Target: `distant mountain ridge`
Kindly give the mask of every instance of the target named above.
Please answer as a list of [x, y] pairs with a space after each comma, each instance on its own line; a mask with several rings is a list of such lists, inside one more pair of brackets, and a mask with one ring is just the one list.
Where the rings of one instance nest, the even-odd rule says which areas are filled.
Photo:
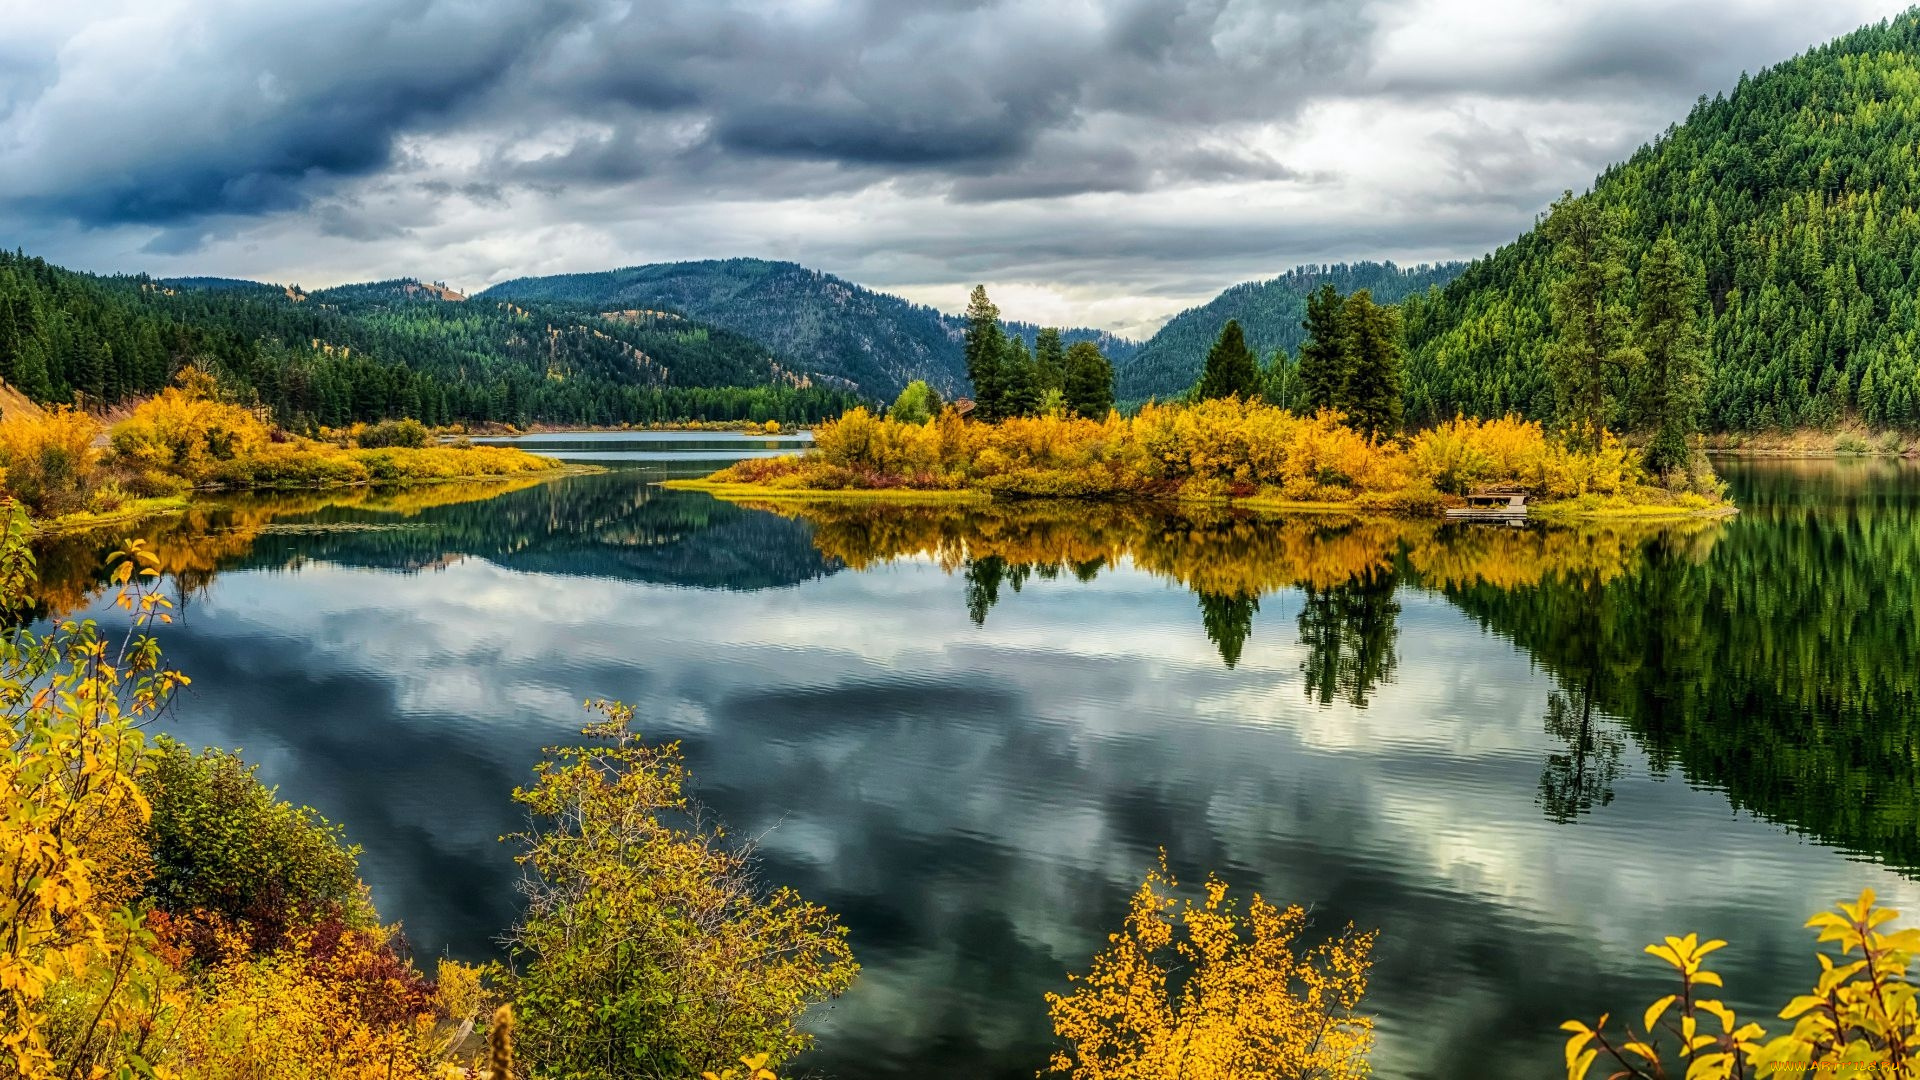
[[101, 276], [71, 271], [21, 253], [0, 251], [0, 379], [33, 401], [105, 407], [161, 389], [186, 363], [206, 366], [237, 399], [257, 403], [297, 430], [408, 415], [435, 424], [479, 422], [609, 424], [697, 419], [812, 422], [857, 403], [853, 395], [785, 367], [767, 346], [737, 333], [667, 313], [644, 311], [604, 312], [557, 305], [470, 301], [442, 284], [406, 278], [316, 290], [215, 277]]
[[1251, 281], [1232, 286], [1207, 303], [1179, 313], [1125, 361], [1116, 361], [1116, 399], [1125, 402], [1165, 399], [1185, 392], [1198, 378], [1208, 350], [1228, 319], [1239, 321], [1249, 345], [1263, 362], [1278, 347], [1294, 355], [1304, 340], [1303, 321], [1307, 296], [1324, 284], [1330, 284], [1343, 294], [1365, 288], [1381, 303], [1395, 303], [1436, 286], [1444, 286], [1468, 266], [1464, 262], [1401, 267], [1391, 262], [1361, 261], [1349, 264], [1304, 265], [1264, 281]]
[[[964, 319], [791, 262], [740, 258], [640, 265], [608, 271], [513, 279], [484, 290], [475, 298], [570, 304], [604, 310], [640, 307], [667, 308], [768, 344], [789, 366], [811, 375], [848, 380], [870, 397], [891, 397], [913, 379], [924, 379], [949, 396], [968, 392], [963, 356]], [[1064, 328], [1066, 341], [1093, 340], [1117, 363], [1131, 356], [1138, 343], [1098, 329]], [[1010, 322], [1007, 330], [1031, 341], [1039, 328], [1034, 324]]]

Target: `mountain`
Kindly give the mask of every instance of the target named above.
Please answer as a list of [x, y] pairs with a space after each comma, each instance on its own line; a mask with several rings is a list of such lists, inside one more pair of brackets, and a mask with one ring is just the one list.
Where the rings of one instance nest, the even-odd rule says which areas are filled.
[[[1704, 422], [1717, 430], [1829, 425], [1852, 415], [1878, 425], [1920, 425], [1920, 180], [1913, 149], [1920, 139], [1920, 13], [1909, 11], [1741, 79], [1733, 92], [1698, 101], [1685, 120], [1597, 178], [1588, 197], [1624, 218], [1623, 251], [1630, 268], [1660, 235], [1670, 231], [1704, 275], [1711, 347]], [[1550, 248], [1537, 229], [1472, 265], [1442, 291], [1407, 303], [1409, 423], [1428, 422], [1455, 414], [1550, 413], [1553, 397], [1543, 360], [1550, 333], [1548, 289], [1553, 277]]]
[[1390, 304], [1452, 280], [1467, 264], [1453, 263], [1402, 268], [1390, 262], [1361, 262], [1350, 264], [1302, 266], [1272, 279], [1235, 285], [1206, 304], [1180, 312], [1124, 362], [1116, 361], [1116, 398], [1125, 402], [1172, 397], [1183, 393], [1196, 382], [1209, 349], [1228, 320], [1239, 320], [1249, 345], [1263, 361], [1278, 347], [1295, 354], [1305, 335], [1301, 326], [1308, 294], [1329, 283], [1344, 294], [1363, 288], [1371, 290], [1375, 301]]
[[[962, 343], [964, 320], [890, 294], [878, 292], [797, 264], [749, 258], [644, 265], [609, 271], [507, 280], [484, 291], [476, 299], [560, 303], [597, 309], [646, 307], [671, 309], [765, 342], [793, 369], [850, 383], [869, 397], [892, 397], [912, 379], [924, 379], [949, 396], [967, 392]], [[1117, 363], [1137, 346], [1131, 341], [1097, 330], [1063, 330], [1066, 341], [1095, 340]], [[1007, 329], [1032, 341], [1037, 326], [1010, 322]]]
[[470, 300], [440, 284], [404, 279], [315, 291], [215, 278], [104, 277], [70, 271], [23, 254], [0, 252], [0, 377], [38, 402], [110, 403], [158, 390], [184, 362], [209, 364], [233, 393], [268, 406], [282, 423], [339, 425], [406, 414], [431, 422], [499, 421], [603, 424], [692, 418], [806, 421], [836, 413], [856, 399], [784, 368], [767, 346], [737, 333], [660, 310], [594, 311], [555, 305]]

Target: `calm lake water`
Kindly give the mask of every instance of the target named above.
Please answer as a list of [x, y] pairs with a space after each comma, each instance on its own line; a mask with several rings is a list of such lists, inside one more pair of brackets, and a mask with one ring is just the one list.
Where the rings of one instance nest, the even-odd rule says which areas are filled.
[[[240, 748], [284, 794], [346, 825], [382, 913], [403, 922], [419, 953], [484, 959], [517, 912], [512, 853], [495, 839], [520, 823], [508, 796], [547, 745], [572, 736], [588, 696], [633, 702], [649, 738], [682, 740], [701, 798], [740, 833], [762, 836], [768, 876], [842, 913], [863, 970], [853, 991], [819, 1015], [811, 1068], [846, 1078], [1031, 1077], [1053, 1043], [1041, 996], [1100, 947], [1159, 848], [1189, 880], [1214, 869], [1232, 883], [1382, 932], [1368, 1009], [1378, 1016], [1378, 1074], [1460, 1080], [1554, 1075], [1562, 1018], [1638, 1009], [1667, 987], [1643, 943], [1693, 930], [1733, 941], [1719, 957], [1735, 1005], [1780, 1004], [1813, 977], [1807, 914], [1869, 885], [1906, 909], [1915, 905], [1920, 538], [1920, 468], [1894, 462], [1729, 462], [1722, 468], [1746, 512], [1730, 522], [1576, 532], [1395, 522], [1357, 524], [1078, 508], [958, 512], [893, 507], [773, 513], [649, 485], [781, 444], [705, 435], [548, 437], [536, 448], [610, 466], [609, 473], [520, 486], [234, 499], [150, 530], [190, 598], [165, 647], [195, 685], [167, 727], [186, 741]], [[77, 540], [42, 552], [50, 605], [88, 607], [102, 544]]]

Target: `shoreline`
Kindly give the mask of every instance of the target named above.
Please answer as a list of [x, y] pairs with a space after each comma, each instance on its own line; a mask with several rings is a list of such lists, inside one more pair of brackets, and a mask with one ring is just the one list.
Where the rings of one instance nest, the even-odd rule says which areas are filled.
[[[1334, 502], [1299, 501], [1257, 496], [1235, 497], [1186, 497], [1143, 496], [1116, 498], [1039, 498], [999, 496], [981, 489], [923, 489], [897, 488], [825, 490], [736, 483], [701, 478], [658, 481], [658, 486], [673, 490], [700, 491], [723, 500], [779, 500], [801, 502], [887, 502], [900, 504], [951, 505], [1017, 504], [1030, 502], [1085, 503], [1140, 503], [1173, 506], [1211, 505], [1276, 515], [1331, 515], [1446, 520], [1442, 511], [1411, 512], [1362, 501]], [[1536, 504], [1524, 520], [1560, 524], [1618, 521], [1675, 521], [1724, 518], [1739, 514], [1739, 507], [1729, 503], [1690, 507], [1653, 504], [1585, 505], [1578, 499]]]

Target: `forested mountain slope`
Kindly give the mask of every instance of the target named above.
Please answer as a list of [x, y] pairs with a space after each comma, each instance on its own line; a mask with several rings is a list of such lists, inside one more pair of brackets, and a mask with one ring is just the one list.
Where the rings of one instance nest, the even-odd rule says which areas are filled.
[[1343, 294], [1368, 288], [1377, 302], [1392, 303], [1450, 281], [1466, 267], [1465, 262], [1403, 268], [1389, 262], [1361, 262], [1350, 264], [1302, 266], [1274, 278], [1234, 285], [1206, 304], [1179, 313], [1127, 360], [1116, 364], [1116, 397], [1125, 402], [1179, 396], [1196, 382], [1210, 347], [1228, 320], [1239, 321], [1249, 346], [1262, 361], [1278, 347], [1294, 354], [1306, 337], [1302, 325], [1308, 295], [1324, 284], [1331, 284]]
[[[869, 397], [891, 397], [913, 379], [924, 379], [949, 396], [968, 392], [962, 348], [963, 319], [793, 263], [748, 258], [644, 265], [609, 271], [509, 280], [480, 293], [478, 299], [561, 303], [598, 309], [647, 307], [668, 308], [747, 335], [772, 347], [790, 366], [848, 381]], [[1100, 331], [1071, 329], [1063, 331], [1065, 341], [1095, 340], [1116, 363], [1131, 353], [1136, 343]], [[1007, 329], [1032, 341], [1037, 326], [1010, 322]]]
[[[1851, 414], [1874, 424], [1920, 424], [1920, 278], [1914, 277], [1920, 252], [1920, 14], [1911, 11], [1743, 79], [1731, 93], [1699, 102], [1685, 121], [1598, 178], [1591, 197], [1624, 217], [1623, 248], [1629, 268], [1668, 229], [1703, 271], [1711, 314], [1711, 353], [1704, 420], [1709, 429], [1729, 430], [1830, 424]], [[1551, 252], [1537, 229], [1469, 267], [1450, 286], [1406, 304], [1409, 423], [1422, 423], [1465, 413], [1547, 415], [1553, 402], [1543, 357], [1550, 335]]]
[[0, 253], [0, 377], [37, 401], [105, 404], [156, 391], [186, 362], [209, 364], [233, 391], [270, 407], [282, 422], [339, 424], [407, 414], [430, 422], [499, 420], [597, 424], [689, 418], [806, 420], [837, 411], [852, 399], [780, 367], [768, 348], [743, 336], [663, 312], [596, 312], [554, 306], [468, 301], [441, 286], [404, 279], [307, 293], [293, 287], [200, 277], [164, 282], [136, 276], [104, 277], [72, 272], [24, 255]]

